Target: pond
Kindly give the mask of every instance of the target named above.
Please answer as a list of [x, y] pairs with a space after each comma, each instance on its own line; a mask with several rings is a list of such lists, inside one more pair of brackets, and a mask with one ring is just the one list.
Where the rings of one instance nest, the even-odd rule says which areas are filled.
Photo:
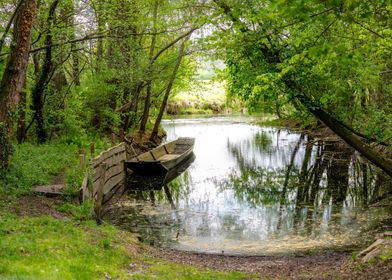
[[161, 190], [131, 191], [127, 199], [120, 202], [111, 211], [110, 218], [112, 223], [137, 234], [142, 241], [152, 245], [199, 252], [250, 255], [282, 254], [306, 252], [316, 250], [351, 250], [372, 239], [374, 231], [384, 227], [391, 214], [389, 206], [378, 203], [377, 207], [368, 205], [379, 200], [385, 190], [391, 187], [391, 182], [350, 149], [334, 140], [328, 142], [314, 139], [307, 135], [285, 129], [258, 126], [250, 123], [248, 118], [215, 117], [210, 118], [165, 120], [163, 126], [167, 133], [167, 141], [182, 137], [196, 137], [194, 151], [195, 159], [188, 169]]

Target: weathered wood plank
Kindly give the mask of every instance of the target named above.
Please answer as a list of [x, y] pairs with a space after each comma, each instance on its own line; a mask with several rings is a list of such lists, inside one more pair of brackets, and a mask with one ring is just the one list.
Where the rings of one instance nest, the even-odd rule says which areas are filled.
[[[104, 185], [103, 191], [105, 195], [106, 194], [109, 192], [124, 180], [125, 176], [125, 173], [118, 173], [117, 175], [110, 177], [112, 178], [107, 179], [107, 181]], [[98, 190], [100, 187], [100, 185], [101, 179], [100, 179], [93, 183], [93, 197], [96, 197]]]
[[119, 145], [115, 146], [108, 150], [101, 152], [102, 153], [93, 159], [92, 160], [92, 164], [94, 168], [96, 167], [104, 161], [109, 158], [116, 154], [122, 153], [126, 154], [125, 143], [120, 143]]
[[123, 173], [119, 173], [118, 175], [114, 176], [107, 181], [104, 187], [103, 192], [105, 194], [109, 193], [112, 189], [122, 182], [124, 179], [125, 174]]
[[100, 171], [99, 171], [101, 174], [100, 179], [97, 185], [96, 194], [96, 199], [94, 207], [94, 210], [96, 217], [97, 222], [99, 223], [101, 222], [102, 214], [102, 205], [104, 194], [103, 192], [104, 190], [105, 175], [107, 167], [105, 162], [102, 162], [101, 166], [100, 167]]
[[45, 185], [35, 186], [33, 189], [34, 192], [42, 193], [46, 194], [57, 195], [61, 195], [65, 194], [65, 191], [67, 187], [65, 184], [58, 184], [56, 185]]
[[[106, 170], [106, 177], [109, 178], [110, 178], [115, 175], [124, 171], [124, 165], [122, 161], [121, 161], [117, 163], [119, 164], [113, 165]], [[93, 178], [93, 182], [95, 182], [100, 178], [100, 174], [98, 173], [96, 173]]]
[[87, 200], [91, 199], [92, 194], [90, 188], [89, 190], [88, 181], [88, 172], [86, 172], [85, 176], [84, 176], [81, 188], [82, 192], [82, 199], [83, 201], [87, 201]]
[[114, 156], [118, 154], [124, 154], [126, 157], [126, 153], [125, 150], [118, 149], [120, 150], [110, 151], [112, 152], [107, 152], [101, 155], [101, 156], [94, 159], [93, 158], [92, 164], [94, 168], [98, 167], [103, 161], [107, 161], [108, 160]]

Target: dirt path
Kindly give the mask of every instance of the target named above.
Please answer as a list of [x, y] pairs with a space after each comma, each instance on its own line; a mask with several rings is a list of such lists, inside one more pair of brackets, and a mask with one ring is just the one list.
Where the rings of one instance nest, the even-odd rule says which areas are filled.
[[277, 279], [370, 279], [374, 280], [379, 279], [392, 279], [392, 263], [386, 263], [379, 265], [373, 265], [371, 266], [361, 265], [353, 261], [350, 254], [344, 253], [325, 253], [316, 255], [304, 256], [229, 256], [213, 254], [205, 254], [168, 250], [150, 249], [148, 253], [151, 257], [173, 262], [195, 266], [199, 268], [216, 270], [221, 271], [238, 271], [251, 274], [257, 274], [256, 278]]

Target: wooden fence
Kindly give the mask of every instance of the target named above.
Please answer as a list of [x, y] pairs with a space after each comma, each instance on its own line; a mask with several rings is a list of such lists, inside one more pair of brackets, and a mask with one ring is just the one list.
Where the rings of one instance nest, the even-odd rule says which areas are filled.
[[124, 181], [125, 177], [124, 161], [126, 160], [127, 156], [125, 143], [121, 143], [103, 152], [91, 160], [92, 171], [91, 182], [89, 185], [87, 176], [86, 175], [83, 185], [83, 200], [93, 199], [94, 203], [95, 213], [99, 221], [102, 215], [102, 205], [106, 197], [110, 196]]

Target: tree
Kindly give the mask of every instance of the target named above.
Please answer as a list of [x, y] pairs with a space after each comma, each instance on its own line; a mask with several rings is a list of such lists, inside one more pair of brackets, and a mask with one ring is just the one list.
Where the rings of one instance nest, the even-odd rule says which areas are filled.
[[46, 30], [45, 45], [48, 46], [45, 50], [45, 55], [42, 66], [40, 67], [41, 71], [38, 75], [39, 76], [33, 89], [32, 94], [32, 108], [34, 112], [34, 118], [37, 124], [37, 137], [39, 142], [42, 143], [46, 142], [47, 138], [47, 132], [45, 128], [45, 123], [43, 110], [44, 104], [44, 98], [43, 94], [46, 87], [53, 74], [52, 48], [53, 34], [52, 36], [53, 21], [54, 23], [56, 9], [59, 2], [59, 0], [54, 0], [51, 4], [49, 8], [49, 13], [48, 13]]
[[177, 60], [175, 65], [171, 76], [168, 82], [164, 96], [160, 107], [158, 115], [155, 121], [153, 130], [152, 130], [150, 138], [152, 141], [156, 141], [156, 138], [158, 134], [158, 129], [162, 119], [165, 108], [166, 108], [168, 99], [175, 80], [178, 71], [182, 61], [184, 55], [185, 43], [189, 40], [190, 36], [190, 34], [189, 34], [180, 45], [178, 53]]
[[13, 120], [12, 119], [12, 113], [19, 100], [19, 95], [23, 87], [25, 79], [27, 66], [28, 62], [33, 22], [36, 11], [36, 0], [21, 0], [20, 7], [18, 4], [13, 29], [13, 36], [10, 53], [0, 85], [0, 104], [1, 108], [0, 113], [0, 137], [1, 141], [0, 150], [0, 170], [4, 170], [7, 168], [10, 154], [11, 137]]
[[[215, 0], [220, 15], [225, 15], [218, 23], [220, 28], [231, 27], [224, 32], [227, 46], [226, 59], [228, 64], [229, 88], [245, 100], [256, 106], [266, 100], [286, 100], [295, 106], [297, 110], [309, 112], [322, 121], [345, 141], [359, 151], [368, 159], [392, 176], [392, 164], [390, 160], [368, 145], [369, 141], [379, 143], [389, 141], [392, 137], [390, 126], [391, 106], [391, 92], [390, 81], [382, 73], [388, 72], [390, 60], [390, 42], [384, 34], [390, 34], [392, 6], [386, 1], [336, 2], [300, 1], [296, 2], [280, 1], [248, 1], [243, 3], [219, 0]], [[371, 123], [373, 128], [369, 129]]]

